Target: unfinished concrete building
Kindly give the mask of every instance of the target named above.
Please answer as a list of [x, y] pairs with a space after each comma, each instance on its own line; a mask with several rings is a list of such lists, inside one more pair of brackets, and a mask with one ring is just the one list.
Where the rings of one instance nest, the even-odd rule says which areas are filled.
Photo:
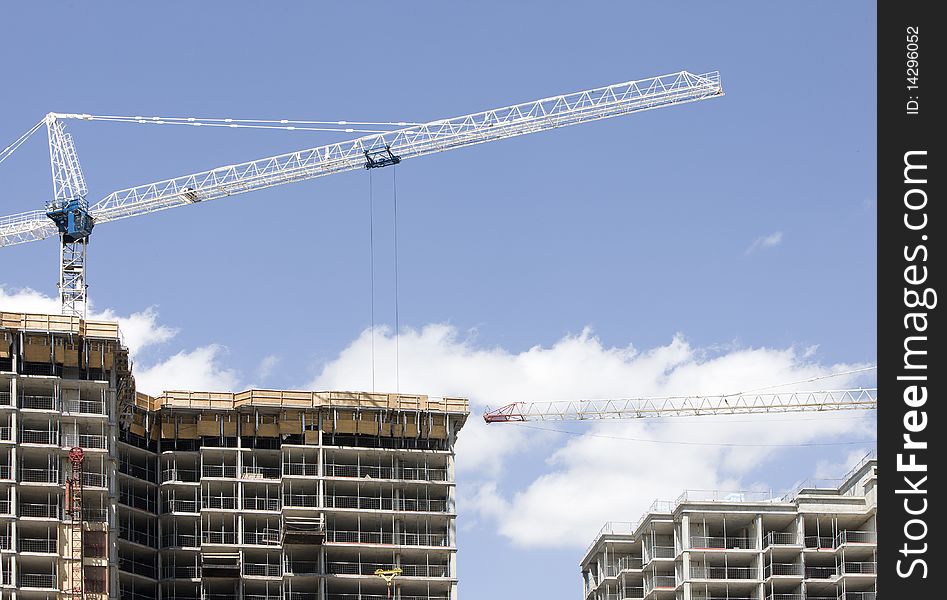
[[780, 499], [767, 493], [686, 491], [674, 502], [656, 501], [637, 523], [608, 523], [603, 527], [581, 561], [585, 600], [876, 600], [876, 521], [876, 459], [869, 455], [839, 482], [808, 482]]
[[[468, 415], [467, 400], [396, 394], [251, 390], [238, 393], [166, 392], [155, 398], [136, 392], [126, 349], [122, 346], [117, 325], [59, 316], [0, 313], [0, 598], [44, 599], [91, 598], [210, 600], [376, 600], [388, 596], [409, 600], [453, 600], [457, 597], [453, 445]], [[84, 451], [77, 464], [74, 447]]]

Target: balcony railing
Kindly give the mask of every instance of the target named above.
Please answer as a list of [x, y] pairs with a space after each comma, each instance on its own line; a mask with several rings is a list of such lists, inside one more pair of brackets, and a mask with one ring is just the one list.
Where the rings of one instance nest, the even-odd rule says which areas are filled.
[[327, 541], [338, 543], [381, 544], [392, 545], [445, 547], [449, 545], [447, 535], [437, 534], [379, 532], [363, 531], [351, 531], [329, 530], [327, 534]]
[[696, 579], [734, 579], [738, 580], [757, 579], [759, 576], [757, 567], [735, 567], [713, 566], [692, 566], [690, 570], [690, 577]]
[[206, 496], [202, 498], [202, 507], [206, 509], [214, 509], [237, 510], [237, 498], [234, 496]]
[[0, 515], [13, 515], [13, 502], [8, 499], [0, 499]]
[[414, 499], [408, 498], [391, 498], [356, 496], [326, 496], [325, 503], [326, 508], [349, 509], [376, 510], [416, 512], [446, 512], [447, 504], [445, 500]]
[[284, 565], [284, 573], [288, 575], [307, 575], [309, 576], [322, 574], [316, 561], [299, 561], [286, 559]]
[[237, 474], [237, 469], [235, 465], [202, 465], [202, 477], [209, 478], [236, 478]]
[[0, 464], [0, 480], [12, 480], [13, 474], [12, 469], [10, 465], [4, 465]]
[[847, 530], [842, 530], [836, 537], [836, 546], [847, 543], [870, 544], [875, 544], [877, 541], [877, 537], [875, 531]]
[[783, 545], [799, 545], [798, 536], [796, 533], [779, 532], [768, 532], [763, 538], [763, 547], [764, 549], [770, 546]]
[[54, 590], [57, 588], [56, 575], [52, 574], [21, 573], [19, 576], [19, 587], [24, 588], [32, 588]]
[[637, 600], [644, 598], [644, 586], [627, 586], [623, 588], [624, 592], [622, 599]]
[[163, 469], [161, 473], [161, 482], [186, 482], [190, 483], [199, 481], [198, 471], [194, 469], [173, 469]]
[[119, 556], [119, 570], [131, 573], [154, 579], [156, 577], [157, 569], [154, 564], [135, 561], [127, 558]]
[[59, 410], [59, 404], [58, 399], [52, 396], [42, 395], [21, 395], [19, 398], [19, 405], [21, 409], [40, 410]]
[[813, 536], [804, 536], [804, 546], [808, 549], [835, 549], [835, 538], [828, 536]]
[[241, 478], [246, 479], [280, 479], [281, 475], [280, 469], [277, 467], [265, 467], [243, 466], [241, 469]]
[[282, 566], [278, 563], [274, 564], [266, 563], [243, 563], [242, 570], [242, 574], [246, 576], [265, 577], [282, 577], [283, 571]]
[[54, 445], [59, 446], [59, 431], [24, 429], [20, 431], [19, 439], [20, 443]]
[[170, 513], [198, 513], [200, 509], [197, 500], [179, 499], [169, 499], [163, 503], [163, 512]]
[[676, 587], [676, 577], [672, 575], [656, 575], [645, 580], [645, 588], [649, 590], [656, 588], [672, 588]]
[[185, 548], [199, 547], [199, 537], [195, 534], [176, 534], [172, 533], [162, 535], [161, 540], [161, 548], [174, 548], [178, 547]]
[[153, 548], [156, 544], [157, 540], [155, 534], [145, 531], [124, 526], [120, 526], [119, 531], [119, 538], [135, 543]]
[[203, 544], [222, 544], [233, 545], [237, 544], [237, 533], [234, 531], [203, 531], [201, 538]]
[[80, 447], [84, 449], [99, 449], [108, 450], [108, 437], [104, 435], [90, 434], [63, 434], [62, 446], [67, 447]]
[[281, 535], [279, 530], [274, 528], [260, 531], [244, 531], [243, 536], [243, 543], [249, 545], [279, 545], [281, 542]]
[[20, 481], [24, 483], [60, 483], [59, 474], [59, 470], [31, 468], [21, 468], [19, 471]]
[[805, 566], [805, 577], [808, 579], [832, 579], [838, 577], [838, 570], [836, 566]]
[[325, 464], [325, 476], [330, 477], [363, 478], [412, 480], [423, 481], [448, 481], [448, 473], [446, 469], [440, 468], [416, 467], [388, 467], [359, 465]]
[[747, 537], [706, 536], [691, 536], [690, 541], [691, 548], [708, 549], [754, 549], [756, 546], [755, 539]]
[[91, 472], [82, 472], [83, 480], [83, 485], [88, 487], [109, 488], [109, 483], [108, 478], [106, 474]]
[[[324, 596], [326, 600], [387, 600], [387, 596], [383, 594], [348, 594], [328, 593]], [[406, 595], [400, 595], [400, 600], [448, 600], [449, 596], [428, 596]], [[309, 600], [309, 598], [297, 598], [295, 591], [292, 597], [286, 595], [286, 600]]]
[[24, 517], [55, 519], [59, 519], [60, 513], [60, 508], [58, 504], [54, 503], [27, 503], [21, 502], [19, 508], [19, 516]]
[[201, 579], [201, 567], [197, 565], [179, 566], [171, 564], [164, 564], [161, 569], [161, 579]]
[[[386, 570], [394, 568], [391, 563], [369, 563], [347, 562], [326, 562], [326, 574], [363, 575], [373, 576], [376, 570]], [[444, 578], [449, 576], [449, 570], [447, 565], [435, 565], [403, 564], [398, 567], [402, 570], [400, 577], [411, 577]]]
[[12, 427], [8, 426], [0, 426], [0, 441], [13, 441], [13, 431]]
[[244, 497], [242, 505], [244, 510], [264, 511], [277, 511], [281, 510], [281, 502], [279, 498], [253, 497]]
[[119, 463], [119, 472], [135, 478], [153, 483], [157, 483], [157, 474], [153, 468], [136, 464], [124, 459], [120, 458]]
[[127, 488], [120, 487], [119, 498], [119, 503], [153, 513], [157, 511], [157, 503], [155, 497], [151, 495], [140, 495], [131, 493]]
[[653, 546], [648, 549], [649, 559], [673, 559], [676, 555], [676, 550], [674, 546]]
[[764, 578], [768, 578], [772, 576], [791, 576], [802, 577], [804, 573], [803, 566], [801, 563], [768, 563], [764, 565]]
[[[12, 397], [10, 392], [0, 392], [0, 406], [13, 406]], [[7, 359], [0, 359], [0, 371], [4, 371], [6, 363], [2, 362]]]
[[[50, 554], [58, 554], [57, 543], [57, 539], [52, 539], [48, 538], [20, 538], [18, 544], [18, 550], [21, 552]], [[54, 531], [51, 535], [55, 535]]]
[[319, 506], [319, 496], [314, 494], [283, 494], [283, 507], [304, 507], [311, 508]]
[[865, 562], [844, 562], [841, 564], [842, 568], [841, 570], [842, 574], [850, 575], [857, 574], [865, 574], [872, 575], [877, 573], [877, 564], [873, 561], [867, 561]]
[[318, 465], [313, 463], [282, 463], [282, 474], [285, 476], [301, 476], [314, 477], [318, 475]]
[[66, 413], [81, 414], [88, 414], [103, 415], [107, 414], [107, 406], [105, 402], [101, 400], [62, 400], [62, 411]]
[[637, 556], [627, 556], [619, 558], [616, 568], [620, 571], [629, 570], [640, 570], [643, 566], [642, 558]]

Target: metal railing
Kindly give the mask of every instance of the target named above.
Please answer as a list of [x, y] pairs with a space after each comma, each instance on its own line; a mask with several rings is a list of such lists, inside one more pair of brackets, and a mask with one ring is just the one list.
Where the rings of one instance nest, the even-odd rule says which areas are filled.
[[21, 409], [38, 410], [59, 410], [59, 404], [58, 399], [53, 396], [41, 395], [19, 395], [19, 406]]
[[106, 474], [93, 472], [82, 472], [83, 486], [91, 487], [108, 488], [109, 484], [108, 478]]
[[161, 471], [161, 482], [186, 482], [191, 483], [200, 481], [197, 470], [193, 469], [166, 468]]
[[[328, 593], [324, 596], [326, 600], [389, 600], [387, 596], [383, 594], [358, 594], [352, 593], [346, 594]], [[399, 596], [400, 600], [449, 600], [449, 596], [429, 596], [407, 595], [403, 594]], [[304, 600], [295, 596], [290, 599], [287, 595], [287, 600]]]
[[808, 579], [832, 579], [838, 577], [838, 568], [835, 566], [805, 566], [805, 577]]
[[[57, 539], [52, 539], [48, 538], [20, 538], [18, 541], [18, 550], [22, 552], [51, 554], [58, 554], [57, 543]], [[50, 532], [52, 536], [56, 532]]]
[[828, 536], [804, 536], [804, 546], [809, 549], [835, 549], [835, 538]]
[[447, 504], [445, 500], [438, 500], [403, 498], [354, 496], [336, 496], [326, 495], [325, 500], [325, 508], [398, 511], [411, 512], [447, 512]]
[[29, 588], [50, 589], [54, 590], [57, 588], [56, 575], [43, 573], [39, 574], [35, 573], [20, 573], [19, 578], [19, 587], [24, 588]]
[[0, 426], [0, 441], [13, 441], [13, 431], [12, 427], [8, 426]]
[[118, 468], [119, 472], [130, 476], [139, 479], [153, 483], [157, 483], [157, 474], [155, 470], [148, 466], [143, 466], [135, 464], [127, 460], [120, 458]]
[[631, 570], [640, 570], [643, 566], [643, 559], [639, 556], [625, 556], [618, 559], [617, 566], [618, 571]]
[[198, 534], [190, 534], [170, 533], [168, 534], [163, 534], [161, 538], [161, 548], [168, 548], [183, 547], [190, 548], [200, 546]]
[[303, 561], [291, 560], [287, 558], [284, 562], [284, 573], [288, 575], [321, 575], [321, 573], [318, 562], [312, 561]]
[[350, 465], [329, 463], [325, 465], [325, 476], [330, 477], [363, 478], [392, 479], [426, 481], [448, 481], [448, 469], [440, 468], [418, 467], [390, 467], [359, 465]]
[[662, 559], [672, 559], [676, 557], [676, 550], [674, 546], [657, 545], [649, 547], [647, 554], [649, 560], [657, 558]]
[[[365, 575], [373, 575], [377, 569], [386, 570], [394, 568], [391, 563], [375, 563], [341, 562], [326, 562], [326, 574]], [[402, 570], [400, 577], [415, 577], [444, 578], [449, 577], [449, 570], [447, 565], [403, 564], [398, 567]]]
[[265, 577], [282, 577], [283, 571], [281, 564], [277, 563], [243, 563], [242, 568], [242, 574], [246, 576]]
[[11, 465], [0, 465], [0, 480], [12, 480], [13, 476], [13, 473]]
[[62, 447], [80, 447], [84, 449], [99, 449], [108, 450], [108, 437], [104, 435], [90, 434], [63, 434]]
[[8, 499], [2, 499], [0, 502], [0, 515], [10, 515], [14, 514], [13, 511], [13, 502]]
[[279, 498], [255, 497], [244, 497], [242, 504], [244, 510], [267, 511], [281, 511], [281, 502]]
[[173, 499], [173, 498], [163, 502], [162, 508], [164, 513], [198, 513], [200, 509], [196, 500], [180, 499]]
[[103, 415], [107, 414], [107, 406], [105, 402], [101, 400], [83, 400], [62, 400], [62, 411], [65, 413]]
[[627, 599], [630, 600], [638, 600], [644, 598], [644, 591], [645, 591], [643, 586], [627, 586], [623, 588], [624, 592], [623, 600]]
[[877, 574], [877, 563], [873, 561], [853, 562], [848, 561], [841, 563], [841, 574]]
[[836, 546], [848, 543], [871, 544], [877, 543], [877, 537], [876, 532], [864, 530], [843, 530], [836, 536], [835, 543]]
[[768, 578], [774, 576], [793, 576], [802, 577], [804, 573], [803, 566], [801, 563], [766, 563], [764, 566], [763, 577]]
[[120, 556], [119, 559], [119, 569], [126, 572], [132, 573], [154, 579], [156, 578], [157, 570], [156, 566], [154, 564], [141, 562], [132, 560], [132, 559]]
[[59, 474], [59, 470], [32, 468], [21, 468], [19, 471], [20, 481], [24, 483], [52, 483], [56, 484], [60, 483]]
[[267, 529], [260, 531], [243, 531], [243, 543], [249, 545], [279, 545], [281, 542], [281, 536], [280, 529]]
[[222, 544], [233, 545], [237, 544], [237, 533], [234, 531], [203, 531], [201, 537], [202, 544]]
[[119, 526], [119, 538], [128, 541], [153, 548], [156, 544], [157, 539], [155, 534], [150, 532], [137, 529], [133, 529], [123, 525]]
[[149, 512], [156, 512], [157, 502], [154, 496], [144, 496], [133, 494], [126, 488], [120, 486], [119, 495], [119, 502], [124, 505], [140, 509]]
[[209, 478], [237, 478], [237, 469], [235, 465], [202, 465], [202, 477]]
[[206, 509], [216, 509], [237, 510], [237, 497], [233, 496], [204, 496], [202, 499], [202, 507]]
[[799, 538], [797, 534], [792, 532], [776, 532], [772, 531], [763, 536], [763, 547], [764, 549], [770, 546], [783, 545], [799, 545]]
[[55, 445], [59, 446], [59, 432], [51, 430], [36, 430], [23, 428], [20, 432], [19, 441], [21, 443]]
[[714, 566], [692, 566], [690, 570], [690, 577], [696, 579], [734, 579], [738, 580], [759, 579], [759, 573], [757, 567], [736, 567]]
[[386, 532], [329, 530], [325, 541], [339, 543], [379, 544], [394, 545], [445, 547], [449, 546], [446, 534], [428, 534], [400, 532], [401, 533]]
[[690, 548], [711, 549], [755, 549], [757, 541], [753, 538], [743, 537], [713, 536], [690, 536]]
[[[12, 400], [12, 396], [10, 392], [0, 392], [0, 406], [12, 406], [13, 404]], [[4, 359], [0, 359], [0, 365], [3, 365], [2, 360]], [[1, 366], [0, 371], [4, 370]]]
[[197, 579], [201, 578], [201, 567], [197, 565], [178, 566], [173, 564], [163, 564], [161, 568], [161, 579]]
[[281, 479], [281, 470], [277, 467], [273, 467], [243, 466], [241, 469], [241, 478], [246, 479]]
[[283, 494], [283, 507], [294, 507], [313, 508], [319, 506], [319, 495], [313, 494]]
[[661, 588], [672, 588], [676, 587], [676, 577], [673, 575], [655, 575], [655, 576], [645, 579], [645, 585], [646, 589]]
[[282, 475], [287, 476], [301, 476], [314, 477], [318, 475], [318, 465], [314, 463], [289, 463], [287, 462], [282, 464]]

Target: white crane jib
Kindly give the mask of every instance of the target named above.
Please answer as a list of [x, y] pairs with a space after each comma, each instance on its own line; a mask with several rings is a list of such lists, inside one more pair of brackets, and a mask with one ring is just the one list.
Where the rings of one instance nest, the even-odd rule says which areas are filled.
[[[299, 151], [210, 170], [116, 191], [92, 205], [86, 203], [84, 186], [64, 186], [71, 196], [56, 195], [46, 211], [37, 210], [0, 218], [0, 246], [29, 242], [60, 234], [64, 245], [82, 243], [82, 259], [78, 266], [73, 262], [70, 269], [79, 269], [80, 276], [59, 280], [64, 312], [82, 316], [85, 309], [84, 249], [93, 225], [279, 185], [357, 169], [390, 166], [406, 159], [586, 122], [723, 96], [719, 73], [711, 72], [698, 75], [682, 71], [675, 73], [557, 96], [453, 118], [439, 120]], [[90, 121], [115, 119], [86, 114], [51, 113], [47, 118], [54, 175], [77, 184], [82, 180], [72, 140], [62, 129], [62, 120], [75, 119]], [[141, 122], [161, 122], [136, 118], [127, 120]], [[57, 151], [53, 151], [55, 133]], [[64, 250], [63, 265], [68, 259]]]

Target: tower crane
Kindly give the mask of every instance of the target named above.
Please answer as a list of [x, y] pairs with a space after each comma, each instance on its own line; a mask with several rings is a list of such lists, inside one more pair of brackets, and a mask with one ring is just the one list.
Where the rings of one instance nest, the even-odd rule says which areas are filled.
[[[28, 135], [45, 125], [48, 133], [54, 195], [44, 210], [35, 210], [0, 218], [0, 246], [31, 242], [58, 235], [61, 241], [59, 291], [63, 314], [85, 317], [87, 306], [87, 246], [94, 226], [113, 221], [207, 201], [283, 184], [359, 169], [388, 167], [407, 159], [591, 121], [723, 96], [719, 72], [696, 74], [679, 72], [561, 95], [467, 115], [433, 121], [341, 142], [218, 168], [112, 192], [91, 205], [88, 200], [88, 193], [73, 139], [64, 127], [66, 121], [117, 121], [202, 125], [198, 120], [131, 117], [118, 118], [86, 114], [50, 113]], [[22, 138], [7, 150], [22, 143]]]
[[503, 423], [537, 421], [569, 421], [652, 418], [686, 416], [726, 415], [857, 410], [877, 409], [877, 387], [819, 391], [793, 391], [777, 393], [745, 393], [711, 396], [702, 395], [615, 399], [538, 402], [517, 402], [486, 412], [483, 416], [486, 423]]

